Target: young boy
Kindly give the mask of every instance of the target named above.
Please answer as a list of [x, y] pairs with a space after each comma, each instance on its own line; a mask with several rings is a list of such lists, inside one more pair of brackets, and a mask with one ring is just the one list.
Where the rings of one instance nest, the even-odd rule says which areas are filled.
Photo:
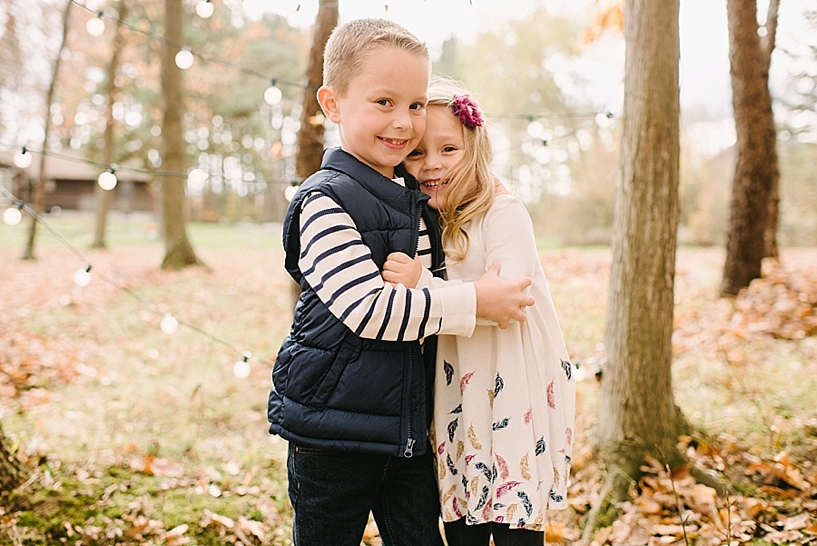
[[275, 363], [268, 412], [271, 432], [289, 440], [288, 463], [289, 494], [293, 509], [293, 539], [295, 546], [359, 546], [371, 510], [386, 546], [442, 546], [438, 524], [439, 510], [433, 460], [427, 439], [434, 354], [423, 355], [419, 339], [426, 338], [426, 353], [433, 353], [434, 334], [472, 335], [477, 315], [507, 325], [509, 319], [524, 320], [524, 307], [534, 301], [521, 292], [531, 280], [501, 281], [494, 267], [477, 283], [452, 283], [436, 290], [412, 290], [382, 282], [380, 272], [388, 254], [398, 252], [419, 256], [425, 266], [439, 272], [444, 259], [438, 226], [414, 180], [398, 165], [420, 140], [424, 130], [430, 62], [427, 46], [399, 25], [383, 19], [361, 19], [337, 27], [327, 43], [324, 60], [324, 83], [317, 96], [325, 115], [338, 126], [342, 148], [326, 151], [321, 170], [304, 182], [291, 202], [284, 223], [285, 268], [302, 289], [289, 336], [284, 340]]

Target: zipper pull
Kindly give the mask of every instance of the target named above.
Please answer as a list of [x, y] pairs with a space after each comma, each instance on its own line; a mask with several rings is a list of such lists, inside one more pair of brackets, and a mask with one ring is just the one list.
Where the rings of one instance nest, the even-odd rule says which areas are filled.
[[407, 440], [407, 444], [404, 453], [404, 457], [407, 458], [411, 458], [413, 454], [413, 447], [415, 443], [415, 440], [409, 437]]

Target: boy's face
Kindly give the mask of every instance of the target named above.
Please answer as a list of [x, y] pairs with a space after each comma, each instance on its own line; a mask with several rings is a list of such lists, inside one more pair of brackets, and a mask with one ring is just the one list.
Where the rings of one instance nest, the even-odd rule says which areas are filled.
[[427, 119], [428, 127], [417, 148], [410, 152], [404, 163], [405, 169], [418, 180], [422, 192], [430, 196], [429, 205], [438, 210], [442, 208], [451, 173], [454, 168], [463, 158], [465, 154], [464, 148], [463, 127], [458, 118], [452, 114], [451, 108], [439, 105], [428, 106]]
[[425, 125], [429, 63], [422, 58], [394, 47], [385, 47], [371, 52], [363, 64], [361, 72], [353, 78], [344, 96], [339, 96], [332, 88], [322, 87], [317, 95], [328, 118], [338, 125], [342, 148], [389, 179], [394, 177], [394, 169], [419, 142], [425, 130]]

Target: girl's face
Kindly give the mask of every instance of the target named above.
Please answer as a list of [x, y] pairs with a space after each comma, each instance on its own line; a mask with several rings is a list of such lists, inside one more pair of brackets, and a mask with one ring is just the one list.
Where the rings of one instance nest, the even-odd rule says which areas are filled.
[[439, 210], [443, 206], [445, 193], [447, 189], [449, 173], [464, 156], [463, 126], [459, 120], [451, 111], [449, 107], [438, 105], [429, 105], [427, 109], [426, 130], [419, 144], [407, 157], [404, 162], [406, 168], [419, 182], [421, 191], [430, 196], [429, 206]]

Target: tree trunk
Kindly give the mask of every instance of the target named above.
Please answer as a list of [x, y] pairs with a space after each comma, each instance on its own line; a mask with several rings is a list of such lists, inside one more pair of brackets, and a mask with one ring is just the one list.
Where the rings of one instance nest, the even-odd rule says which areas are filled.
[[8, 440], [0, 425], [0, 498], [19, 486], [28, 478], [28, 473], [25, 468], [10, 448]]
[[768, 82], [768, 65], [758, 32], [756, 0], [726, 0], [730, 40], [730, 56], [734, 114], [737, 138], [737, 159], [734, 177], [726, 258], [720, 290], [722, 296], [734, 296], [754, 279], [760, 277], [762, 260], [766, 253], [766, 233], [770, 226], [770, 204], [779, 175], [775, 128]]
[[[680, 424], [673, 398], [671, 376], [676, 236], [679, 213], [678, 194], [680, 149], [679, 138], [679, 0], [656, 3], [648, 0], [626, 0], [624, 33], [626, 48], [622, 149], [620, 159], [621, 180], [617, 190], [612, 268], [605, 337], [607, 360], [604, 367], [601, 402], [596, 433], [597, 447], [610, 476], [638, 477], [645, 455], [649, 454], [673, 466], [683, 459], [676, 447]], [[613, 492], [618, 499], [623, 494], [626, 481], [618, 480]]]
[[[296, 173], [299, 183], [315, 172], [320, 169], [324, 144], [324, 128], [321, 109], [316, 96], [317, 89], [322, 85], [323, 75], [323, 54], [326, 43], [333, 29], [337, 26], [339, 14], [338, 0], [320, 0], [306, 74], [307, 81], [303, 97], [300, 127], [297, 138]], [[293, 281], [291, 285], [291, 299], [293, 308], [300, 294], [300, 286]]]
[[[34, 188], [33, 207], [36, 214], [44, 214], [45, 190], [47, 179], [45, 169], [48, 140], [51, 127], [51, 115], [50, 111], [57, 83], [61, 62], [62, 52], [66, 44], [69, 20], [73, 0], [67, 0], [62, 17], [62, 32], [60, 45], [57, 51], [53, 66], [52, 77], [46, 97], [44, 129], [43, 151], [40, 156], [40, 175]], [[31, 215], [27, 241], [23, 256], [24, 260], [35, 260], [34, 250], [36, 235], [37, 219]]]
[[[764, 236], [765, 257], [779, 259], [779, 250], [777, 242], [777, 233], [779, 225], [779, 170], [774, 170], [769, 201], [769, 217]], [[764, 75], [767, 87], [772, 53], [775, 45], [779, 4], [779, 0], [770, 0], [767, 12], [766, 22], [764, 26], [766, 33], [761, 40], [761, 46], [764, 57]]]
[[[184, 110], [181, 69], [175, 64], [175, 56], [180, 49], [174, 45], [182, 42], [183, 34], [183, 23], [182, 0], [165, 0], [165, 38], [169, 41], [162, 44], [162, 55], [161, 78], [164, 112], [162, 131], [163, 163], [164, 170], [174, 173], [186, 173], [185, 160], [185, 142], [183, 136], [182, 118]], [[201, 264], [189, 242], [186, 231], [185, 202], [185, 178], [169, 175], [162, 179], [162, 221], [166, 252], [161, 267], [178, 269], [191, 265]]]
[[[118, 89], [115, 83], [116, 74], [119, 64], [119, 56], [125, 42], [125, 28], [117, 24], [112, 47], [112, 52], [107, 71], [107, 102], [105, 116], [106, 124], [104, 136], [105, 143], [104, 162], [109, 165], [113, 163], [114, 141], [114, 129], [113, 106]], [[108, 213], [112, 203], [115, 189], [111, 190], [104, 190], [97, 183], [94, 189], [96, 205], [96, 220], [93, 243], [90, 248], [106, 248], [105, 238]], [[117, 1], [117, 20], [124, 21], [127, 16], [127, 8], [125, 0]]]

